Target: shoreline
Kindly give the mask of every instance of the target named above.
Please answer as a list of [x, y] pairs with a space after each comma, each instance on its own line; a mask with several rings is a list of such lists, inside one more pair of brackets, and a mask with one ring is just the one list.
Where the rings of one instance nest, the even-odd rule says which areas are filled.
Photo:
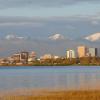
[[82, 65], [76, 64], [78, 65], [74, 64], [76, 65], [0, 65], [0, 67], [62, 67], [60, 66], [65, 67], [70, 67], [68, 66], [72, 67], [70, 66], [79, 67], [87, 67], [87, 66], [91, 67], [94, 66], [92, 67], [96, 66], [97, 67], [98, 66], [99, 68], [100, 65]]
[[[9, 93], [4, 95], [5, 94], [0, 95], [0, 99], [3, 100], [81, 100], [79, 99], [86, 100], [100, 100], [100, 90], [71, 90], [67, 91], [66, 89], [66, 91], [62, 90], [63, 91], [58, 90], [54, 91], [50, 90], [20, 90], [18, 91], [17, 89], [17, 91]], [[31, 93], [28, 93], [29, 92]]]

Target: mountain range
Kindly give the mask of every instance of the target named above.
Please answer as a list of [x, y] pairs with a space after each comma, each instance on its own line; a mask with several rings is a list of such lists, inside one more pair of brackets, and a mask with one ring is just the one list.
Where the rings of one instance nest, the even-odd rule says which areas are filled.
[[[56, 33], [54, 34], [53, 34], [49, 36], [45, 39], [44, 40], [58, 41], [65, 40], [72, 40], [77, 41], [77, 39], [72, 39], [69, 37], [67, 37], [61, 34]], [[100, 33], [93, 33], [95, 34], [91, 34], [87, 36], [79, 38], [79, 40], [85, 41], [86, 39], [86, 41], [95, 42], [100, 41]], [[30, 37], [18, 36], [15, 34], [9, 34], [5, 36], [5, 39], [8, 40], [26, 40], [31, 38], [32, 40], [32, 37], [28, 38]], [[41, 39], [40, 38], [40, 40], [41, 40]]]
[[[89, 35], [85, 37], [80, 38], [80, 41], [81, 39], [85, 41], [86, 40], [93, 42], [100, 41], [100, 33], [95, 33], [91, 35]], [[49, 37], [50, 40], [56, 40], [54, 41], [59, 40], [67, 40], [65, 39], [69, 40], [67, 39], [71, 40], [73, 39], [63, 36], [65, 35], [59, 34], [54, 34], [50, 36]], [[75, 40], [75, 39], [74, 38], [74, 40]]]
[[84, 38], [84, 39], [88, 40], [92, 42], [100, 41], [100, 33], [97, 33], [90, 35]]
[[72, 39], [68, 37], [67, 37], [64, 35], [56, 33], [57, 34], [53, 34], [49, 36], [45, 39], [35, 39], [31, 37], [30, 38], [28, 37], [16, 35], [10, 34], [6, 35], [4, 39], [0, 39], [0, 56], [5, 56], [9, 55], [8, 56], [14, 53], [21, 51], [34, 51], [36, 52], [38, 56], [40, 56], [46, 53], [54, 54], [55, 55], [64, 56], [66, 53], [66, 49], [75, 49], [76, 51], [77, 47], [77, 46], [81, 45], [85, 45], [91, 47], [95, 47], [100, 48], [100, 33], [95, 33], [91, 35], [86, 36], [79, 39]]
[[48, 37], [50, 40], [64, 40], [66, 38], [61, 34], [54, 34]]

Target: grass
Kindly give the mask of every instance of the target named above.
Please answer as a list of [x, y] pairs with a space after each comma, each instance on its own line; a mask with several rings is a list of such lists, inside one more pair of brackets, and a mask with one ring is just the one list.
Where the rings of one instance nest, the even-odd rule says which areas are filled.
[[31, 95], [20, 95], [18, 96], [14, 95], [10, 96], [12, 95], [4, 96], [3, 95], [0, 99], [1, 100], [100, 100], [100, 91], [64, 91], [60, 92], [48, 92], [47, 94], [43, 95], [33, 95], [35, 94]]

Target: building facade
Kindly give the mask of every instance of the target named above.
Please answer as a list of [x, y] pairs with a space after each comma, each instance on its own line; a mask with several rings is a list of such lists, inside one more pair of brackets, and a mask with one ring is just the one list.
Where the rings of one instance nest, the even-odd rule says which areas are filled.
[[29, 53], [27, 52], [21, 52], [20, 55], [20, 59], [21, 63], [25, 64], [29, 63], [28, 62]]
[[89, 53], [89, 56], [92, 57], [97, 57], [98, 56], [98, 52], [97, 48], [90, 48], [88, 49]]
[[28, 61], [29, 63], [35, 61], [36, 59], [36, 54], [33, 50], [31, 53], [29, 53]]
[[44, 60], [48, 59], [52, 59], [54, 57], [50, 54], [46, 54], [41, 57], [40, 58], [40, 59], [44, 59]]
[[79, 58], [83, 57], [87, 57], [88, 53], [88, 50], [86, 46], [79, 46], [77, 52], [78, 50], [78, 56]]
[[68, 59], [75, 58], [75, 51], [73, 50], [67, 50], [66, 52], [66, 56]]
[[17, 54], [13, 54], [12, 59], [13, 57], [14, 63], [19, 63], [20, 61], [20, 53], [15, 53]]

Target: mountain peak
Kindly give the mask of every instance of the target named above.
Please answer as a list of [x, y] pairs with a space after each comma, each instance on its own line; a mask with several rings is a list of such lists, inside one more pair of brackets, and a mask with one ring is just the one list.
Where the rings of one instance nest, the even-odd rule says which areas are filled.
[[95, 33], [93, 34], [88, 36], [84, 38], [84, 39], [88, 40], [92, 42], [99, 41], [100, 39], [100, 33]]
[[9, 34], [4, 38], [7, 40], [24, 40], [25, 38], [26, 37], [17, 36], [14, 34]]
[[49, 39], [54, 40], [64, 40], [65, 38], [63, 35], [59, 34], [56, 34], [49, 36]]

